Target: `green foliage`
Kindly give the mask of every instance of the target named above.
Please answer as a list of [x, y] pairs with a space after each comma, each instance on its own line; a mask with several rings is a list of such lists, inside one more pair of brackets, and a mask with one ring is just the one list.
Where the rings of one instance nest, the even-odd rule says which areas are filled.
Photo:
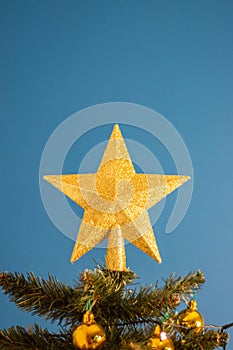
[[49, 333], [48, 329], [42, 330], [39, 326], [35, 325], [27, 330], [22, 327], [12, 327], [7, 330], [0, 331], [0, 349], [3, 350], [19, 350], [23, 350], [27, 349], [30, 350], [49, 349], [53, 350], [57, 349], [62, 350], [74, 350], [72, 343], [72, 334], [62, 334], [62, 332], [58, 335]]
[[122, 272], [110, 271], [98, 265], [94, 271], [87, 270], [83, 272], [74, 286], [68, 286], [50, 275], [47, 280], [36, 276], [32, 273], [28, 273], [26, 278], [23, 274], [5, 272], [0, 275], [0, 285], [4, 294], [8, 295], [11, 301], [15, 302], [20, 309], [39, 315], [52, 322], [57, 321], [62, 328], [58, 334], [50, 333], [47, 329], [43, 330], [36, 325], [27, 330], [22, 327], [18, 327], [0, 331], [0, 348], [5, 350], [16, 349], [46, 350], [51, 349], [74, 349], [72, 342], [72, 334], [74, 330], [82, 321], [82, 317], [87, 305], [91, 305], [96, 320], [104, 329], [106, 333], [106, 342], [103, 349], [131, 350], [149, 349], [147, 343], [152, 334], [156, 322], [163, 322], [164, 328], [171, 336], [174, 342], [176, 350], [195, 350], [199, 349], [212, 350], [227, 344], [228, 334], [219, 330], [209, 330], [205, 329], [199, 334], [189, 332], [183, 340], [177, 331], [175, 319], [175, 312], [180, 300], [190, 300], [204, 282], [204, 275], [199, 271], [180, 277], [171, 274], [164, 282], [160, 288], [157, 281], [154, 285], [147, 286], [135, 285], [136, 274], [129, 270]]

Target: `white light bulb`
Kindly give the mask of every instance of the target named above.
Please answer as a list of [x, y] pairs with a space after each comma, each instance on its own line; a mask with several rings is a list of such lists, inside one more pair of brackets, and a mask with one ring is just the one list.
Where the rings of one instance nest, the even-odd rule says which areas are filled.
[[167, 333], [165, 332], [161, 332], [160, 337], [161, 342], [162, 341], [167, 339]]

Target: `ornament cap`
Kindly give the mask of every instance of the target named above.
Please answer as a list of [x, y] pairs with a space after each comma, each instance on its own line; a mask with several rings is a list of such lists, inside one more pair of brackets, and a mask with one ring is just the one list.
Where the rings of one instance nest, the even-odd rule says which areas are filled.
[[158, 337], [160, 337], [161, 331], [161, 326], [158, 324], [157, 324], [154, 330], [154, 335]]
[[96, 323], [94, 318], [94, 314], [92, 313], [88, 310], [83, 316], [83, 323], [89, 325], [94, 324]]
[[193, 299], [189, 301], [188, 305], [188, 309], [193, 310], [197, 310], [197, 301], [194, 299]]

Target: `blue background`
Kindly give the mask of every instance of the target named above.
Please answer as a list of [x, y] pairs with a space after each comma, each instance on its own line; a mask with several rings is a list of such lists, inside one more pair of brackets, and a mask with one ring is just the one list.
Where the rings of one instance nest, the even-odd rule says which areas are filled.
[[[127, 263], [141, 278], [142, 283], [152, 283], [157, 279], [168, 276], [171, 271], [181, 275], [200, 268], [205, 274], [207, 282], [198, 296], [199, 309], [205, 318], [205, 323], [221, 325], [233, 321], [232, 304], [233, 279], [232, 275], [233, 257], [232, 183], [233, 89], [232, 69], [233, 65], [232, 17], [233, 1], [199, 0], [191, 1], [75, 1], [71, 0], [23, 1], [0, 1], [0, 47], [1, 153], [1, 221], [0, 270], [25, 272], [31, 271], [46, 278], [48, 272], [71, 284], [82, 269], [95, 267], [92, 258], [102, 262], [105, 253], [104, 249], [95, 249], [71, 266], [69, 259], [74, 243], [59, 232], [49, 219], [41, 201], [38, 182], [39, 166], [43, 149], [51, 133], [67, 117], [83, 108], [96, 104], [114, 101], [125, 101], [144, 105], [158, 111], [172, 123], [182, 136], [190, 153], [194, 167], [195, 183], [192, 201], [185, 219], [172, 235], [165, 235], [166, 220], [169, 214], [169, 203], [155, 228], [157, 239], [164, 261], [160, 266], [139, 250], [127, 244]], [[19, 324], [26, 327], [34, 321], [49, 327], [49, 323], [20, 311], [1, 294], [0, 299], [0, 329]], [[102, 140], [107, 139], [112, 129], [102, 129]], [[163, 151], [159, 155], [161, 164], [168, 164]], [[88, 147], [88, 136], [83, 147]], [[131, 129], [130, 138], [134, 137]], [[123, 129], [124, 136], [128, 131]]]

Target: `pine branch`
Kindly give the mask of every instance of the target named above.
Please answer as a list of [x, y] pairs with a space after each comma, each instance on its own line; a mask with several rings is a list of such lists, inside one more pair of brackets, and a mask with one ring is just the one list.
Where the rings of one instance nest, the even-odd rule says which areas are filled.
[[[43, 330], [37, 325], [27, 330], [22, 327], [12, 327], [7, 330], [0, 331], [0, 350], [58, 350], [73, 350], [75, 349], [72, 343], [72, 333], [70, 332], [66, 333], [62, 332], [60, 334], [50, 333], [47, 329]], [[185, 337], [185, 343], [182, 339], [174, 340], [175, 350], [213, 350], [217, 347], [224, 346], [228, 340], [228, 334], [226, 333], [209, 330], [202, 334], [201, 335], [191, 334]], [[150, 336], [151, 332], [139, 329], [139, 330], [136, 329], [129, 333], [122, 333], [120, 337], [117, 332], [113, 332], [104, 345], [103, 350], [136, 350], [151, 349], [147, 346], [147, 342]]]
[[0, 331], [0, 350], [47, 350], [74, 350], [74, 347], [72, 343], [72, 334], [62, 334], [62, 333], [58, 335], [49, 333], [48, 329], [42, 330], [38, 325], [34, 325], [34, 327], [30, 327], [27, 331], [25, 328], [17, 326], [16, 328], [12, 327], [7, 330], [5, 329]]
[[[75, 288], [68, 286], [64, 283], [59, 282], [58, 279], [50, 276], [47, 281], [40, 277], [36, 277], [32, 272], [27, 274], [27, 279], [23, 274], [3, 272], [0, 276], [0, 285], [4, 294], [9, 295], [10, 300], [16, 303], [20, 309], [31, 312], [32, 315], [37, 314], [51, 320], [53, 322], [58, 320], [60, 325], [64, 321], [65, 325], [73, 324], [82, 321], [83, 314], [85, 310], [87, 302], [90, 296], [90, 288], [84, 279], [84, 275], [89, 273], [87, 272], [81, 274], [80, 279]], [[137, 276], [130, 270], [122, 272], [110, 271], [100, 267], [91, 274], [91, 286], [99, 287], [94, 299], [93, 304], [100, 298], [102, 293], [113, 296], [122, 291], [127, 283], [131, 283], [133, 278]]]
[[229, 341], [229, 337], [228, 333], [224, 332], [211, 330], [207, 330], [201, 334], [197, 334], [190, 332], [191, 333], [185, 336], [185, 340], [179, 339], [179, 340], [175, 342], [175, 349], [178, 350], [212, 350], [220, 347], [224, 347], [227, 343]]
[[199, 270], [195, 273], [191, 273], [181, 278], [172, 275], [165, 281], [165, 285], [163, 288], [159, 288], [157, 282], [154, 287], [150, 286], [140, 287], [139, 292], [137, 289], [133, 289], [120, 290], [119, 293], [108, 294], [108, 287], [102, 284], [96, 285], [94, 289], [97, 297], [93, 296], [95, 303], [95, 314], [101, 322], [109, 325], [119, 323], [127, 324], [129, 322], [135, 322], [135, 324], [141, 321], [149, 322], [159, 318], [161, 319], [168, 310], [170, 311], [175, 310], [181, 298], [187, 299], [189, 295], [189, 300], [193, 295], [201, 286], [205, 281], [204, 276]]
[[[74, 349], [72, 342], [72, 334], [74, 330], [80, 323], [88, 301], [90, 301], [96, 321], [102, 325], [106, 333], [106, 341], [102, 350], [145, 350], [150, 349], [147, 345], [149, 338], [153, 337], [153, 330], [157, 321], [164, 321], [164, 314], [175, 309], [181, 298], [185, 300], [191, 298], [204, 282], [204, 277], [201, 272], [191, 273], [183, 277], [170, 276], [165, 280], [162, 289], [158, 284], [131, 289], [136, 274], [129, 270], [122, 272], [113, 272], [99, 266], [93, 271], [87, 270], [82, 273], [79, 280], [74, 287], [67, 286], [56, 279], [49, 276], [47, 281], [40, 277], [35, 277], [33, 273], [29, 273], [26, 278], [21, 274], [4, 273], [0, 275], [0, 285], [5, 293], [22, 309], [55, 321], [57, 320], [71, 327], [57, 334], [51, 333], [47, 330], [43, 330], [36, 325], [28, 330], [18, 327], [0, 331], [0, 350], [27, 350], [70, 350]], [[228, 340], [228, 333], [222, 331], [228, 327], [232, 327], [231, 323], [224, 326], [219, 330], [204, 330], [196, 335], [191, 331], [182, 339], [178, 333], [174, 318], [164, 322], [165, 330], [172, 336], [176, 350], [213, 350], [221, 346], [225, 346]]]
[[120, 323], [137, 322], [145, 320], [147, 322], [156, 318], [161, 318], [166, 312], [168, 308], [171, 310], [175, 309], [177, 305], [177, 297], [179, 302], [180, 297], [186, 297], [196, 291], [204, 282], [204, 275], [199, 271], [179, 278], [172, 275], [166, 280], [164, 288], [159, 288], [157, 282], [153, 288], [152, 286], [140, 287], [139, 291], [136, 289], [124, 288], [130, 285], [136, 276], [132, 271], [128, 270], [123, 272], [111, 271], [99, 266], [93, 272], [88, 270], [81, 274], [79, 282], [77, 282], [75, 287], [67, 286], [56, 279], [49, 276], [48, 281], [40, 277], [35, 277], [34, 273], [28, 273], [26, 278], [21, 274], [16, 273], [12, 274], [6, 272], [0, 275], [0, 284], [4, 293], [9, 295], [11, 301], [15, 302], [19, 308], [49, 319], [53, 322], [58, 320], [60, 325], [63, 321], [66, 326], [80, 322], [84, 313], [88, 299], [90, 299], [96, 318], [102, 325], [110, 327]]
[[[0, 275], [0, 285], [4, 294], [8, 295], [11, 301], [15, 302], [20, 309], [28, 311], [32, 313], [32, 315], [37, 314], [51, 320], [52, 322], [59, 320], [60, 323], [68, 317], [69, 313], [74, 306], [74, 300], [79, 300], [82, 295], [80, 290], [74, 290], [72, 287], [68, 286], [64, 283], [59, 282], [56, 278], [49, 276], [47, 281], [40, 277], [36, 277], [32, 272], [27, 274], [27, 278], [25, 278], [23, 274], [16, 273], [12, 274], [12, 273], [5, 272]], [[76, 319], [81, 321], [83, 310], [80, 308], [73, 310], [76, 315]]]

